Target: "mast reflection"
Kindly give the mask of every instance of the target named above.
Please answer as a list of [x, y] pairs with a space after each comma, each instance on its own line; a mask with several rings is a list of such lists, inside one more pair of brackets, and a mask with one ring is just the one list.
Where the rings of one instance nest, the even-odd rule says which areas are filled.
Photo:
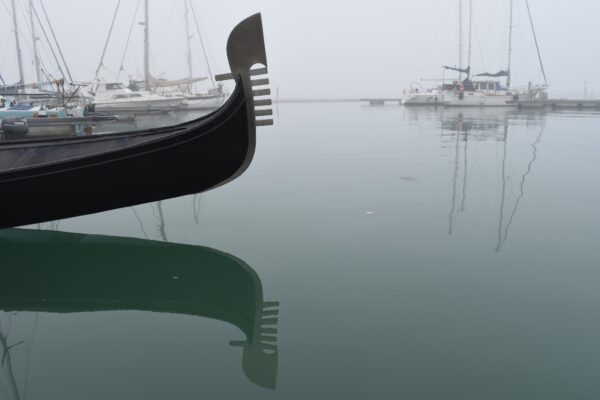
[[[182, 314], [212, 318], [232, 324], [240, 329], [246, 336], [246, 341], [230, 343], [243, 349], [242, 367], [248, 379], [261, 387], [275, 389], [278, 364], [277, 334], [278, 302], [264, 302], [261, 279], [252, 268], [236, 257], [210, 248], [166, 243], [145, 240], [43, 231], [12, 229], [0, 232], [0, 253], [2, 257], [0, 268], [0, 312], [23, 312], [69, 313], [130, 310]], [[7, 340], [7, 333], [0, 324], [0, 352], [4, 353], [0, 374], [10, 374], [10, 346], [15, 344]]]
[[[458, 109], [444, 109], [440, 114], [442, 133], [442, 141], [447, 147], [451, 147], [454, 154], [454, 161], [452, 177], [452, 190], [448, 220], [448, 231], [451, 236], [454, 232], [458, 214], [465, 212], [467, 208], [467, 204], [469, 172], [469, 142], [478, 142], [489, 141], [498, 143], [501, 149], [499, 197], [495, 246], [495, 251], [499, 252], [505, 244], [519, 207], [524, 197], [527, 179], [532, 171], [538, 155], [538, 147], [542, 139], [544, 131], [544, 125], [539, 123], [539, 112], [522, 112], [517, 110], [501, 108], [495, 109], [473, 109], [462, 108]], [[518, 196], [511, 209], [507, 199], [510, 178], [507, 172], [510, 162], [514, 157], [509, 157], [510, 150], [519, 150], [516, 146], [511, 149], [509, 145], [509, 131], [512, 120], [524, 124], [534, 123], [539, 126], [539, 130], [531, 146], [531, 154], [526, 169], [521, 176]], [[511, 210], [507, 220], [506, 212], [507, 208]], [[458, 200], [461, 192], [462, 199]]]

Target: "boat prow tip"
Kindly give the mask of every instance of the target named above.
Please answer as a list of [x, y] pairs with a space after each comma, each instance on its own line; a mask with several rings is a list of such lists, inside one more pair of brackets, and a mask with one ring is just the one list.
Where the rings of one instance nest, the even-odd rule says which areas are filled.
[[261, 13], [257, 13], [241, 21], [232, 31], [228, 39], [227, 48], [227, 53], [232, 74], [243, 74], [248, 72], [252, 66], [259, 64], [265, 67], [268, 67], [264, 38], [262, 19]]

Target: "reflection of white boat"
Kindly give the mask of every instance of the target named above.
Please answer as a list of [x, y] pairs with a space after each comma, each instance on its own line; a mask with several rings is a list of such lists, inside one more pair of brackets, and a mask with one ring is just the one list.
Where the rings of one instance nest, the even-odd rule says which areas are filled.
[[459, 132], [465, 134], [470, 134], [471, 136], [482, 135], [482, 137], [491, 138], [496, 137], [510, 118], [516, 118], [520, 110], [504, 107], [499, 108], [497, 107], [481, 108], [477, 107], [467, 108], [453, 108], [444, 108], [439, 115], [442, 129], [446, 132]]
[[96, 111], [126, 110], [144, 110], [159, 109], [163, 110], [168, 109], [173, 109], [179, 106], [184, 102], [185, 98], [176, 96], [171, 97], [167, 97], [147, 92], [134, 92], [120, 83], [99, 83], [96, 88], [94, 98], [94, 102]]
[[[544, 121], [539, 118], [540, 114], [532, 111], [523, 112], [516, 109], [503, 107], [477, 108], [455, 108], [443, 109], [438, 115], [441, 122], [442, 138], [448, 149], [454, 149], [454, 171], [452, 175], [452, 194], [448, 218], [450, 235], [454, 234], [457, 217], [463, 213], [470, 213], [472, 218], [477, 214], [478, 209], [469, 210], [467, 196], [483, 196], [471, 201], [473, 204], [484, 200], [487, 205], [491, 204], [488, 190], [482, 189], [489, 184], [496, 189], [499, 182], [497, 226], [494, 222], [492, 229], [496, 238], [495, 251], [499, 253], [506, 242], [520, 205], [525, 197], [526, 184], [532, 172], [537, 158], [538, 148], [544, 132]], [[487, 179], [485, 171], [486, 167], [491, 168], [496, 176], [498, 166], [493, 160], [500, 161], [501, 180]], [[518, 135], [511, 135], [519, 140], [509, 140], [509, 130], [518, 130]], [[516, 180], [518, 189], [511, 192], [510, 187]], [[520, 179], [512, 179], [521, 168]], [[494, 158], [485, 157], [486, 154], [503, 156]], [[528, 133], [538, 132], [528, 140]], [[478, 170], [479, 179], [471, 171]], [[469, 163], [479, 163], [476, 167], [470, 166]], [[474, 191], [473, 186], [479, 189]]]

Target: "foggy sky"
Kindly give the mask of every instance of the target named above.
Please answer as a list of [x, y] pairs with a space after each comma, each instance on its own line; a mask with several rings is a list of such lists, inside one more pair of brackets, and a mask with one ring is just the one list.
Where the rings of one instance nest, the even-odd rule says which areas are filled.
[[[198, 12], [214, 73], [228, 72], [225, 50], [227, 36], [235, 23], [256, 12], [262, 11], [272, 87], [279, 87], [281, 98], [346, 97], [399, 97], [412, 81], [419, 81], [424, 87], [436, 85], [434, 81], [420, 81], [421, 78], [442, 78], [441, 65], [458, 65], [458, 0], [426, 0], [318, 1], [256, 0], [203, 1], [192, 0]], [[600, 29], [598, 22], [600, 3], [596, 0], [529, 0], [532, 10], [552, 97], [583, 97], [586, 79], [589, 96], [600, 97], [599, 56]], [[117, 0], [43, 0], [75, 80], [92, 81], [99, 62]], [[182, 0], [150, 0], [150, 18], [152, 71], [156, 76], [175, 79], [186, 76], [184, 19]], [[507, 67], [509, 0], [473, 0], [474, 27], [471, 65], [474, 72], [495, 72]], [[518, 86], [542, 81], [524, 0], [515, 0], [513, 52], [513, 83]], [[106, 80], [116, 79], [127, 36], [138, 0], [123, 0], [102, 72]], [[9, 0], [0, 0], [0, 71], [7, 82], [18, 81]], [[141, 4], [120, 81], [143, 71], [143, 27], [137, 24], [143, 17]], [[27, 82], [33, 80], [31, 35], [27, 17], [19, 4], [19, 21]], [[192, 18], [194, 75], [207, 76], [207, 71]], [[49, 72], [58, 74], [42, 32], [38, 32], [43, 60]], [[464, 0], [464, 62], [466, 66], [468, 33], [468, 0]], [[16, 0], [26, 8], [28, 0]]]

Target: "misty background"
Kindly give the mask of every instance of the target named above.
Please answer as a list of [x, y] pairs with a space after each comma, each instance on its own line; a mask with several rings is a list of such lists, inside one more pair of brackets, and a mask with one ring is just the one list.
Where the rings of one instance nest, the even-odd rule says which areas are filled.
[[[315, 98], [400, 97], [412, 82], [420, 82], [424, 87], [433, 86], [439, 82], [420, 80], [442, 78], [441, 65], [458, 65], [458, 0], [334, 1], [329, 0], [283, 1], [269, 0], [192, 1], [200, 22], [200, 29], [214, 74], [228, 72], [225, 47], [228, 34], [237, 22], [256, 12], [262, 12], [272, 88], [279, 88], [281, 98]], [[552, 97], [584, 98], [586, 85], [588, 97], [600, 97], [600, 80], [597, 74], [600, 64], [598, 51], [600, 3], [595, 0], [529, 0]], [[43, 0], [74, 79], [78, 81], [93, 81], [118, 0]], [[184, 10], [183, 0], [150, 0], [151, 70], [156, 77], [175, 79], [187, 76]], [[509, 0], [473, 0], [472, 69], [474, 73], [493, 72], [506, 68], [508, 54]], [[116, 80], [130, 28], [135, 22], [119, 81], [127, 82], [129, 77], [141, 76], [143, 63], [143, 0], [122, 0], [101, 76], [108, 81]], [[524, 0], [515, 0], [512, 69], [514, 86], [543, 83]], [[0, 72], [7, 83], [17, 82], [18, 78], [10, 0], [0, 0]], [[27, 0], [16, 0], [27, 83], [35, 81]], [[194, 20], [190, 15], [194, 76], [208, 75]], [[60, 76], [43, 34], [38, 26], [40, 54], [47, 71], [55, 76]], [[468, 34], [468, 0], [463, 0], [464, 61], [466, 66]], [[455, 78], [455, 73], [446, 72], [446, 78]]]

